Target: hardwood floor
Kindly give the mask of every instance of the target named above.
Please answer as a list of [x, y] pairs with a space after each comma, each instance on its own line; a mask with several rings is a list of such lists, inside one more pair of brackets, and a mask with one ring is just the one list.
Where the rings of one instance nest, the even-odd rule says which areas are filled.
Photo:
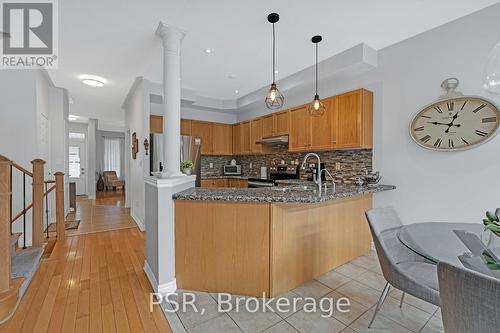
[[19, 305], [15, 314], [9, 321], [0, 326], [0, 332], [152, 332], [172, 332], [159, 306], [155, 306], [153, 312], [148, 311], [151, 287], [143, 270], [144, 256], [144, 236], [137, 227], [120, 230], [67, 237], [66, 242], [58, 242], [49, 258], [41, 261], [40, 267]]
[[111, 205], [120, 207], [124, 207], [125, 205], [125, 191], [121, 189], [118, 189], [115, 191], [111, 190], [105, 191], [97, 191], [96, 194], [96, 205]]
[[113, 230], [136, 227], [135, 223], [130, 215], [130, 208], [125, 208], [120, 204], [125, 200], [120, 198], [124, 195], [115, 193], [120, 191], [108, 191], [108, 193], [115, 192], [114, 196], [110, 195], [107, 197], [101, 197], [95, 200], [89, 199], [85, 196], [77, 198], [77, 209], [75, 213], [68, 214], [66, 220], [80, 220], [80, 224], [77, 230], [66, 230], [67, 235], [76, 235]]

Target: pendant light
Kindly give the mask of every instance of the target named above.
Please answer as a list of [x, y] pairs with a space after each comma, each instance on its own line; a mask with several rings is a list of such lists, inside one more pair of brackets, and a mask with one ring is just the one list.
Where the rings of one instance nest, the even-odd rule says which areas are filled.
[[484, 89], [489, 93], [496, 96], [498, 99], [500, 96], [500, 41], [491, 51], [485, 68], [483, 77]]
[[278, 89], [275, 80], [275, 73], [276, 75], [275, 68], [275, 23], [279, 21], [279, 15], [276, 13], [272, 13], [267, 16], [268, 22], [272, 23], [272, 34], [273, 32], [272, 41], [272, 83], [268, 92], [266, 96], [265, 101], [267, 108], [272, 110], [281, 108], [284, 103], [284, 97]]
[[318, 93], [318, 45], [322, 40], [322, 36], [318, 35], [314, 36], [311, 40], [316, 46], [316, 50], [315, 77], [315, 93], [313, 101], [311, 103], [308, 108], [309, 111], [312, 116], [319, 116], [323, 115], [326, 110], [325, 106], [324, 105], [320, 99]]

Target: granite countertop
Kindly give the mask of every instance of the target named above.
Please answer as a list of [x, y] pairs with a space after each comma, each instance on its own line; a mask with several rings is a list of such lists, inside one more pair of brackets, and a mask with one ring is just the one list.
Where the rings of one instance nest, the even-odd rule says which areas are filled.
[[229, 175], [225, 175], [227, 176], [221, 175], [223, 176], [207, 176], [201, 177], [201, 180], [207, 180], [224, 179], [238, 179], [247, 180], [251, 177], [245, 176], [241, 176]]
[[360, 195], [380, 192], [394, 189], [397, 187], [390, 185], [378, 185], [374, 187], [339, 184], [337, 184], [335, 193], [331, 193], [331, 187], [319, 197], [314, 190], [296, 190], [284, 191], [283, 187], [263, 188], [193, 188], [177, 193], [172, 197], [176, 200], [190, 200], [213, 201], [227, 201], [250, 202], [303, 203], [316, 203], [351, 197]]

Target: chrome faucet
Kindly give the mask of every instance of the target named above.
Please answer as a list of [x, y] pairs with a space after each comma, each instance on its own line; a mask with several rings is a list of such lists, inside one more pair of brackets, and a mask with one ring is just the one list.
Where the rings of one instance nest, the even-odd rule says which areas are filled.
[[[306, 164], [309, 157], [316, 157], [318, 169], [320, 169], [321, 163], [319, 155], [315, 153], [309, 153], [305, 155], [301, 168], [303, 171], [306, 167]], [[313, 180], [317, 187], [318, 195], [321, 196], [322, 191], [322, 187], [321, 172], [318, 172], [317, 175], [316, 179], [313, 179]]]
[[[325, 168], [320, 171], [319, 175], [320, 179], [323, 172], [330, 177], [332, 183], [332, 187], [333, 189], [332, 193], [335, 193], [336, 191], [336, 186], [334, 178], [330, 172]], [[327, 183], [325, 180], [325, 194], [327, 191]]]

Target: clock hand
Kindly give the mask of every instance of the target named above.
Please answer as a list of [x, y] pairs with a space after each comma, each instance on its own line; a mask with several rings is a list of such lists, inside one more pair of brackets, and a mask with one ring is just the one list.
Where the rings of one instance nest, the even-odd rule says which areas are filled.
[[435, 122], [428, 122], [428, 123], [436, 125], [444, 125], [449, 126], [449, 123], [445, 123]]

